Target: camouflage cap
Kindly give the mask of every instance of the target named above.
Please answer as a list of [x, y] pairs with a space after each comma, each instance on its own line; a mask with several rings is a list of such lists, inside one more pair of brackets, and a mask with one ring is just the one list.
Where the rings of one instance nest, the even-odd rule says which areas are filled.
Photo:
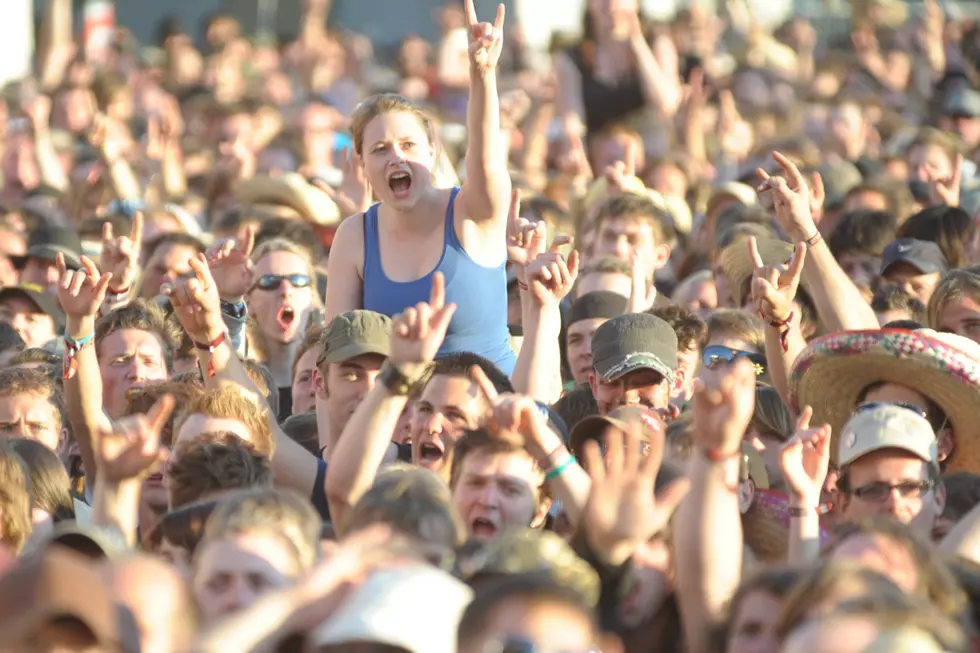
[[649, 314], [641, 313], [623, 315], [610, 319], [597, 329], [592, 340], [593, 363], [596, 374], [606, 381], [614, 381], [635, 370], [648, 369], [659, 373], [672, 385], [676, 379], [674, 371], [677, 367], [677, 351], [678, 345], [676, 333], [670, 325], [660, 318]]
[[354, 310], [336, 316], [325, 329], [320, 340], [320, 349], [317, 359], [318, 366], [325, 362], [330, 363], [340, 363], [365, 354], [374, 354], [386, 357], [390, 355], [391, 321], [387, 316], [369, 310]]

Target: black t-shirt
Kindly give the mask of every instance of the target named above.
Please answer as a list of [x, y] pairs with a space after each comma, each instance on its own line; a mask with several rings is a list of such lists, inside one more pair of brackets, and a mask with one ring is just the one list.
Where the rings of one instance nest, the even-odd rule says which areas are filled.
[[292, 392], [291, 387], [287, 387], [278, 388], [279, 402], [278, 421], [280, 424], [292, 415]]

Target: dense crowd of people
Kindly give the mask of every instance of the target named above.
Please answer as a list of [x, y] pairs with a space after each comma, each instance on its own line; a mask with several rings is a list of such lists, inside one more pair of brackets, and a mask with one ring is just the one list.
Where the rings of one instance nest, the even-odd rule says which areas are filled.
[[162, 23], [153, 46], [139, 45], [124, 28], [98, 57], [74, 37], [70, 0], [48, 0], [40, 23], [35, 72], [0, 95], [0, 651], [304, 651], [442, 653], [841, 653], [968, 652], [980, 645], [980, 266], [980, 25], [950, 3], [855, 0], [846, 34], [821, 34], [802, 16], [769, 31], [741, 0], [713, 9], [694, 3], [666, 23], [646, 20], [636, 0], [588, 0], [581, 34], [553, 36], [549, 58], [533, 51], [503, 7], [479, 18], [472, 0], [444, 6], [437, 43], [410, 35], [391, 54], [329, 22], [329, 0], [306, 0], [297, 33], [250, 38], [233, 15], [213, 14], [196, 38], [175, 20]]

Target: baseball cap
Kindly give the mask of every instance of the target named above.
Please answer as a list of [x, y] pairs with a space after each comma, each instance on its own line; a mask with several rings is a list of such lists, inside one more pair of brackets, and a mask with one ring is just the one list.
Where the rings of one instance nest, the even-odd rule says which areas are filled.
[[346, 601], [332, 619], [315, 630], [309, 637], [313, 647], [321, 647], [359, 642], [384, 644], [413, 653], [453, 653], [456, 649], [457, 626], [464, 610], [471, 600], [473, 593], [469, 587], [449, 574], [431, 566], [414, 565], [376, 571]]
[[707, 203], [705, 212], [708, 216], [713, 215], [718, 206], [726, 200], [733, 200], [745, 206], [753, 206], [758, 204], [758, 197], [756, 192], [750, 185], [739, 182], [727, 182], [716, 187], [712, 192]]
[[56, 332], [64, 331], [66, 317], [56, 297], [46, 292], [39, 286], [32, 284], [21, 284], [17, 286], [6, 287], [0, 290], [0, 303], [11, 297], [21, 297], [26, 299], [36, 307], [39, 312], [49, 315], [53, 318]]
[[627, 311], [628, 301], [622, 294], [610, 291], [601, 290], [587, 293], [580, 296], [572, 304], [569, 312], [568, 325], [587, 319], [604, 318], [608, 319], [622, 315]]
[[80, 257], [82, 252], [82, 246], [78, 235], [74, 229], [54, 226], [49, 226], [36, 229], [31, 233], [28, 242], [27, 255], [20, 257], [12, 257], [16, 264], [23, 265], [29, 257], [55, 262], [57, 253], [63, 254], [67, 268], [75, 270], [81, 267]]
[[862, 174], [856, 165], [846, 160], [820, 166], [819, 170], [825, 191], [825, 205], [829, 207], [836, 207], [843, 202], [848, 192], [862, 182]]
[[53, 547], [36, 554], [25, 556], [0, 578], [0, 647], [4, 650], [19, 650], [28, 645], [39, 629], [57, 619], [67, 617], [77, 619], [89, 629], [104, 650], [139, 651], [139, 630], [130, 612], [115, 603], [96, 566], [78, 554], [58, 547]]
[[117, 528], [100, 526], [89, 524], [81, 524], [76, 521], [70, 521], [57, 524], [41, 546], [67, 549], [86, 558], [93, 560], [100, 560], [110, 558], [116, 558], [128, 550], [128, 546], [124, 534]]
[[899, 263], [907, 263], [923, 274], [938, 273], [945, 273], [948, 268], [948, 263], [939, 246], [933, 242], [907, 238], [903, 238], [894, 241], [885, 247], [882, 257], [881, 275], [885, 275], [890, 267]]
[[581, 459], [584, 445], [588, 440], [598, 440], [608, 427], [613, 427], [625, 432], [635, 425], [640, 425], [639, 433], [645, 442], [654, 445], [662, 446], [666, 439], [666, 425], [663, 419], [656, 413], [642, 406], [623, 406], [615, 409], [608, 414], [603, 416], [595, 415], [587, 417], [579, 421], [572, 430], [569, 436], [569, 448], [577, 458]]
[[635, 370], [649, 369], [662, 374], [672, 385], [675, 380], [674, 370], [677, 366], [677, 335], [666, 321], [649, 314], [627, 314], [610, 319], [597, 329], [592, 339], [593, 365], [597, 374], [605, 381], [613, 381]]
[[386, 357], [390, 355], [391, 321], [387, 316], [369, 310], [354, 310], [336, 316], [326, 328], [320, 340], [320, 352], [317, 359], [317, 366], [324, 362], [339, 363], [364, 354], [378, 354]]
[[928, 462], [935, 462], [937, 458], [936, 435], [928, 421], [915, 411], [898, 405], [878, 404], [857, 411], [843, 427], [839, 441], [838, 461], [841, 466], [846, 465], [869, 453], [888, 448], [894, 448], [906, 451]]
[[976, 118], [980, 117], [980, 91], [961, 86], [953, 90], [947, 94], [942, 103], [941, 107], [943, 115], [947, 116]]

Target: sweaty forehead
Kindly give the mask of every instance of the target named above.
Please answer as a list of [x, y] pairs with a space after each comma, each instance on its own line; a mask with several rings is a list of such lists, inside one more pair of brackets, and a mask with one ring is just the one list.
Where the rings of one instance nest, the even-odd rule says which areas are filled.
[[468, 377], [460, 375], [440, 375], [432, 376], [424, 388], [421, 399], [435, 406], [456, 406], [464, 408], [471, 407], [475, 408], [485, 400], [476, 384]]
[[142, 354], [160, 357], [164, 356], [163, 342], [160, 336], [152, 332], [139, 329], [119, 329], [106, 336], [100, 343], [100, 356], [106, 356], [111, 357], [138, 352]]
[[255, 263], [255, 272], [258, 277], [264, 274], [308, 274], [308, 266], [301, 256], [289, 251], [273, 251], [266, 254]]
[[405, 138], [427, 138], [426, 133], [419, 117], [409, 111], [393, 111], [383, 113], [376, 116], [367, 123], [364, 133], [364, 144], [370, 144]]

